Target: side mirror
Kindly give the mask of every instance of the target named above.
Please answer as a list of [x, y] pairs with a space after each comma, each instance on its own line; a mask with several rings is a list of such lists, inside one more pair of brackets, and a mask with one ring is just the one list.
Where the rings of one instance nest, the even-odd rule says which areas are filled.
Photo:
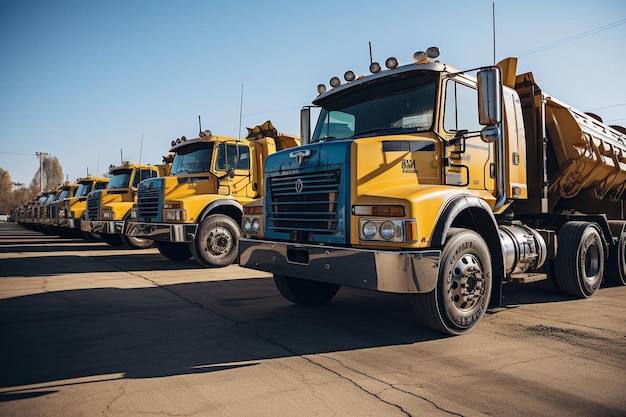
[[480, 71], [477, 73], [478, 91], [479, 123], [484, 126], [496, 125], [502, 121], [501, 116], [502, 98], [501, 93], [502, 89], [501, 84], [501, 76], [498, 68], [492, 68]]
[[310, 107], [302, 107], [300, 114], [300, 130], [301, 144], [304, 145], [308, 144], [310, 142], [311, 134], [311, 130], [310, 126], [311, 120], [311, 114]]

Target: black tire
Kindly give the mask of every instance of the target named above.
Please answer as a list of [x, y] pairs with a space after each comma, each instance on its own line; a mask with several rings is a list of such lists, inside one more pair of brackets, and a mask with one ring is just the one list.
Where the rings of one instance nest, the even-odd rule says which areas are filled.
[[607, 260], [607, 272], [605, 276], [606, 280], [615, 284], [626, 286], [626, 231], [621, 233], [617, 244], [611, 247], [609, 252], [609, 256]]
[[225, 215], [216, 214], [206, 217], [198, 227], [195, 239], [190, 246], [194, 259], [203, 266], [214, 267], [224, 267], [230, 265], [237, 259], [238, 253], [238, 241], [241, 236], [241, 231], [237, 223], [231, 218]]
[[171, 260], [177, 261], [184, 260], [191, 258], [192, 254], [188, 243], [166, 242], [156, 242], [156, 246], [160, 253], [165, 257]]
[[123, 242], [121, 238], [121, 235], [111, 234], [106, 234], [102, 233], [104, 234], [100, 234], [100, 238], [106, 243], [111, 246], [117, 247], [119, 246], [123, 246]]
[[150, 239], [146, 239], [135, 237], [128, 236], [124, 235], [119, 235], [124, 245], [130, 249], [145, 249], [150, 248], [154, 246], [154, 241]]
[[413, 307], [418, 319], [426, 326], [440, 332], [451, 335], [459, 335], [467, 333], [473, 329], [483, 317], [488, 307], [491, 294], [492, 276], [491, 256], [487, 245], [480, 235], [472, 230], [460, 229], [452, 229], [448, 235], [440, 259], [437, 285], [430, 293], [412, 294]]
[[339, 289], [340, 285], [298, 278], [276, 274], [274, 274], [274, 281], [277, 288], [283, 297], [295, 304], [303, 306], [316, 306], [326, 304], [335, 296]]
[[558, 232], [558, 250], [555, 260], [556, 277], [559, 288], [566, 294], [581, 298], [591, 297], [601, 285], [604, 271], [604, 245], [600, 233], [599, 227], [593, 223], [577, 221], [573, 221], [565, 224]]

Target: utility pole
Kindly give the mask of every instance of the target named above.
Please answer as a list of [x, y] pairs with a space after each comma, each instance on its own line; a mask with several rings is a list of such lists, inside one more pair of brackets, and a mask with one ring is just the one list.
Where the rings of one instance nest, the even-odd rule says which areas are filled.
[[40, 188], [40, 192], [43, 192], [43, 159], [51, 154], [44, 152], [35, 152], [36, 155], [39, 159], [39, 177], [40, 181], [39, 182]]

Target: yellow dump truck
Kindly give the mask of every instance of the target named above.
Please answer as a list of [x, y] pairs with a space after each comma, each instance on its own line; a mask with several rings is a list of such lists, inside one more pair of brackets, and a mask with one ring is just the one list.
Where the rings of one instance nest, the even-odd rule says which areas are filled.
[[127, 235], [131, 237], [154, 240], [161, 254], [172, 260], [183, 260], [193, 256], [196, 261], [205, 266], [226, 266], [235, 261], [238, 255], [237, 243], [241, 233], [239, 226], [243, 205], [259, 198], [263, 193], [263, 166], [265, 158], [276, 151], [299, 145], [299, 138], [278, 132], [268, 120], [263, 124], [248, 130], [247, 139], [241, 139], [212, 135], [210, 131], [201, 132], [198, 138], [190, 139], [183, 137], [173, 141], [170, 151], [174, 156], [169, 176], [146, 180], [139, 184], [136, 219], [128, 224]]
[[57, 233], [58, 229], [58, 208], [60, 203], [65, 199], [73, 196], [78, 188], [78, 184], [66, 182], [57, 188], [53, 199], [47, 205], [44, 210], [44, 214], [43, 225], [48, 233]]
[[89, 176], [77, 179], [77, 188], [73, 196], [64, 198], [57, 203], [56, 216], [57, 214], [56, 223], [60, 234], [81, 237], [91, 240], [91, 235], [85, 234], [81, 231], [80, 226], [81, 219], [86, 209], [86, 205], [87, 195], [92, 191], [105, 189], [110, 179], [103, 177], [95, 177]]
[[145, 248], [153, 246], [153, 242], [149, 240], [125, 236], [126, 222], [130, 217], [133, 205], [136, 199], [137, 187], [140, 182], [146, 179], [166, 175], [169, 171], [169, 164], [156, 165], [138, 164], [124, 162], [121, 166], [115, 166], [111, 165], [109, 169], [109, 181], [105, 189], [91, 191], [87, 196], [86, 203], [86, 209], [80, 223], [80, 228], [83, 232], [97, 235], [108, 244], [114, 246], [125, 245], [130, 248]]
[[394, 57], [386, 60], [386, 71], [375, 61], [370, 67], [371, 75], [357, 77], [352, 70], [330, 80], [331, 90], [320, 84], [314, 105], [320, 107], [319, 118], [311, 136], [309, 106], [301, 111], [303, 147], [269, 156], [265, 164], [265, 199], [245, 206], [242, 227], [246, 237], [240, 240], [240, 266], [271, 272], [279, 292], [289, 301], [303, 305], [318, 305], [330, 301], [342, 285], [386, 292], [411, 294], [417, 318], [426, 326], [452, 335], [467, 333], [480, 321], [489, 305], [501, 304], [503, 284], [511, 282], [538, 282], [577, 297], [592, 297], [604, 279], [626, 284], [626, 236], [624, 216], [624, 191], [626, 184], [626, 133], [623, 127], [606, 125], [596, 117], [573, 108], [543, 92], [530, 73], [516, 75], [516, 59], [507, 59], [495, 66], [464, 72], [437, 61], [438, 48], [414, 54], [414, 63], [400, 66]]

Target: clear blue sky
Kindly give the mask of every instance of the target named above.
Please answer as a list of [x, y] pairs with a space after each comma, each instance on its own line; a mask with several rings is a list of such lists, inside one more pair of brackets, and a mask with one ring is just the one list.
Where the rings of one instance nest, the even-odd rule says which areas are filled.
[[[30, 183], [39, 165], [34, 152], [47, 152], [57, 157], [71, 181], [87, 173], [104, 174], [110, 164], [119, 164], [121, 148], [126, 161], [156, 163], [167, 153], [170, 141], [182, 135], [195, 138], [198, 132], [197, 117], [201, 114], [203, 127], [218, 135], [239, 136], [241, 91], [243, 83], [242, 136], [247, 128], [271, 119], [280, 132], [299, 133], [299, 110], [316, 96], [316, 86], [349, 69], [366, 74], [369, 61], [368, 42], [372, 42], [374, 59], [380, 62], [395, 55], [403, 65], [410, 62], [413, 52], [437, 45], [441, 51], [441, 61], [462, 69], [492, 64], [492, 0], [411, 1], [391, 0], [240, 1], [88, 0], [0, 0], [0, 166], [9, 172], [14, 182]], [[626, 125], [626, 2], [622, 0], [496, 0], [496, 59], [519, 55], [518, 73], [532, 70], [542, 90], [578, 109], [596, 112], [611, 124]]]

